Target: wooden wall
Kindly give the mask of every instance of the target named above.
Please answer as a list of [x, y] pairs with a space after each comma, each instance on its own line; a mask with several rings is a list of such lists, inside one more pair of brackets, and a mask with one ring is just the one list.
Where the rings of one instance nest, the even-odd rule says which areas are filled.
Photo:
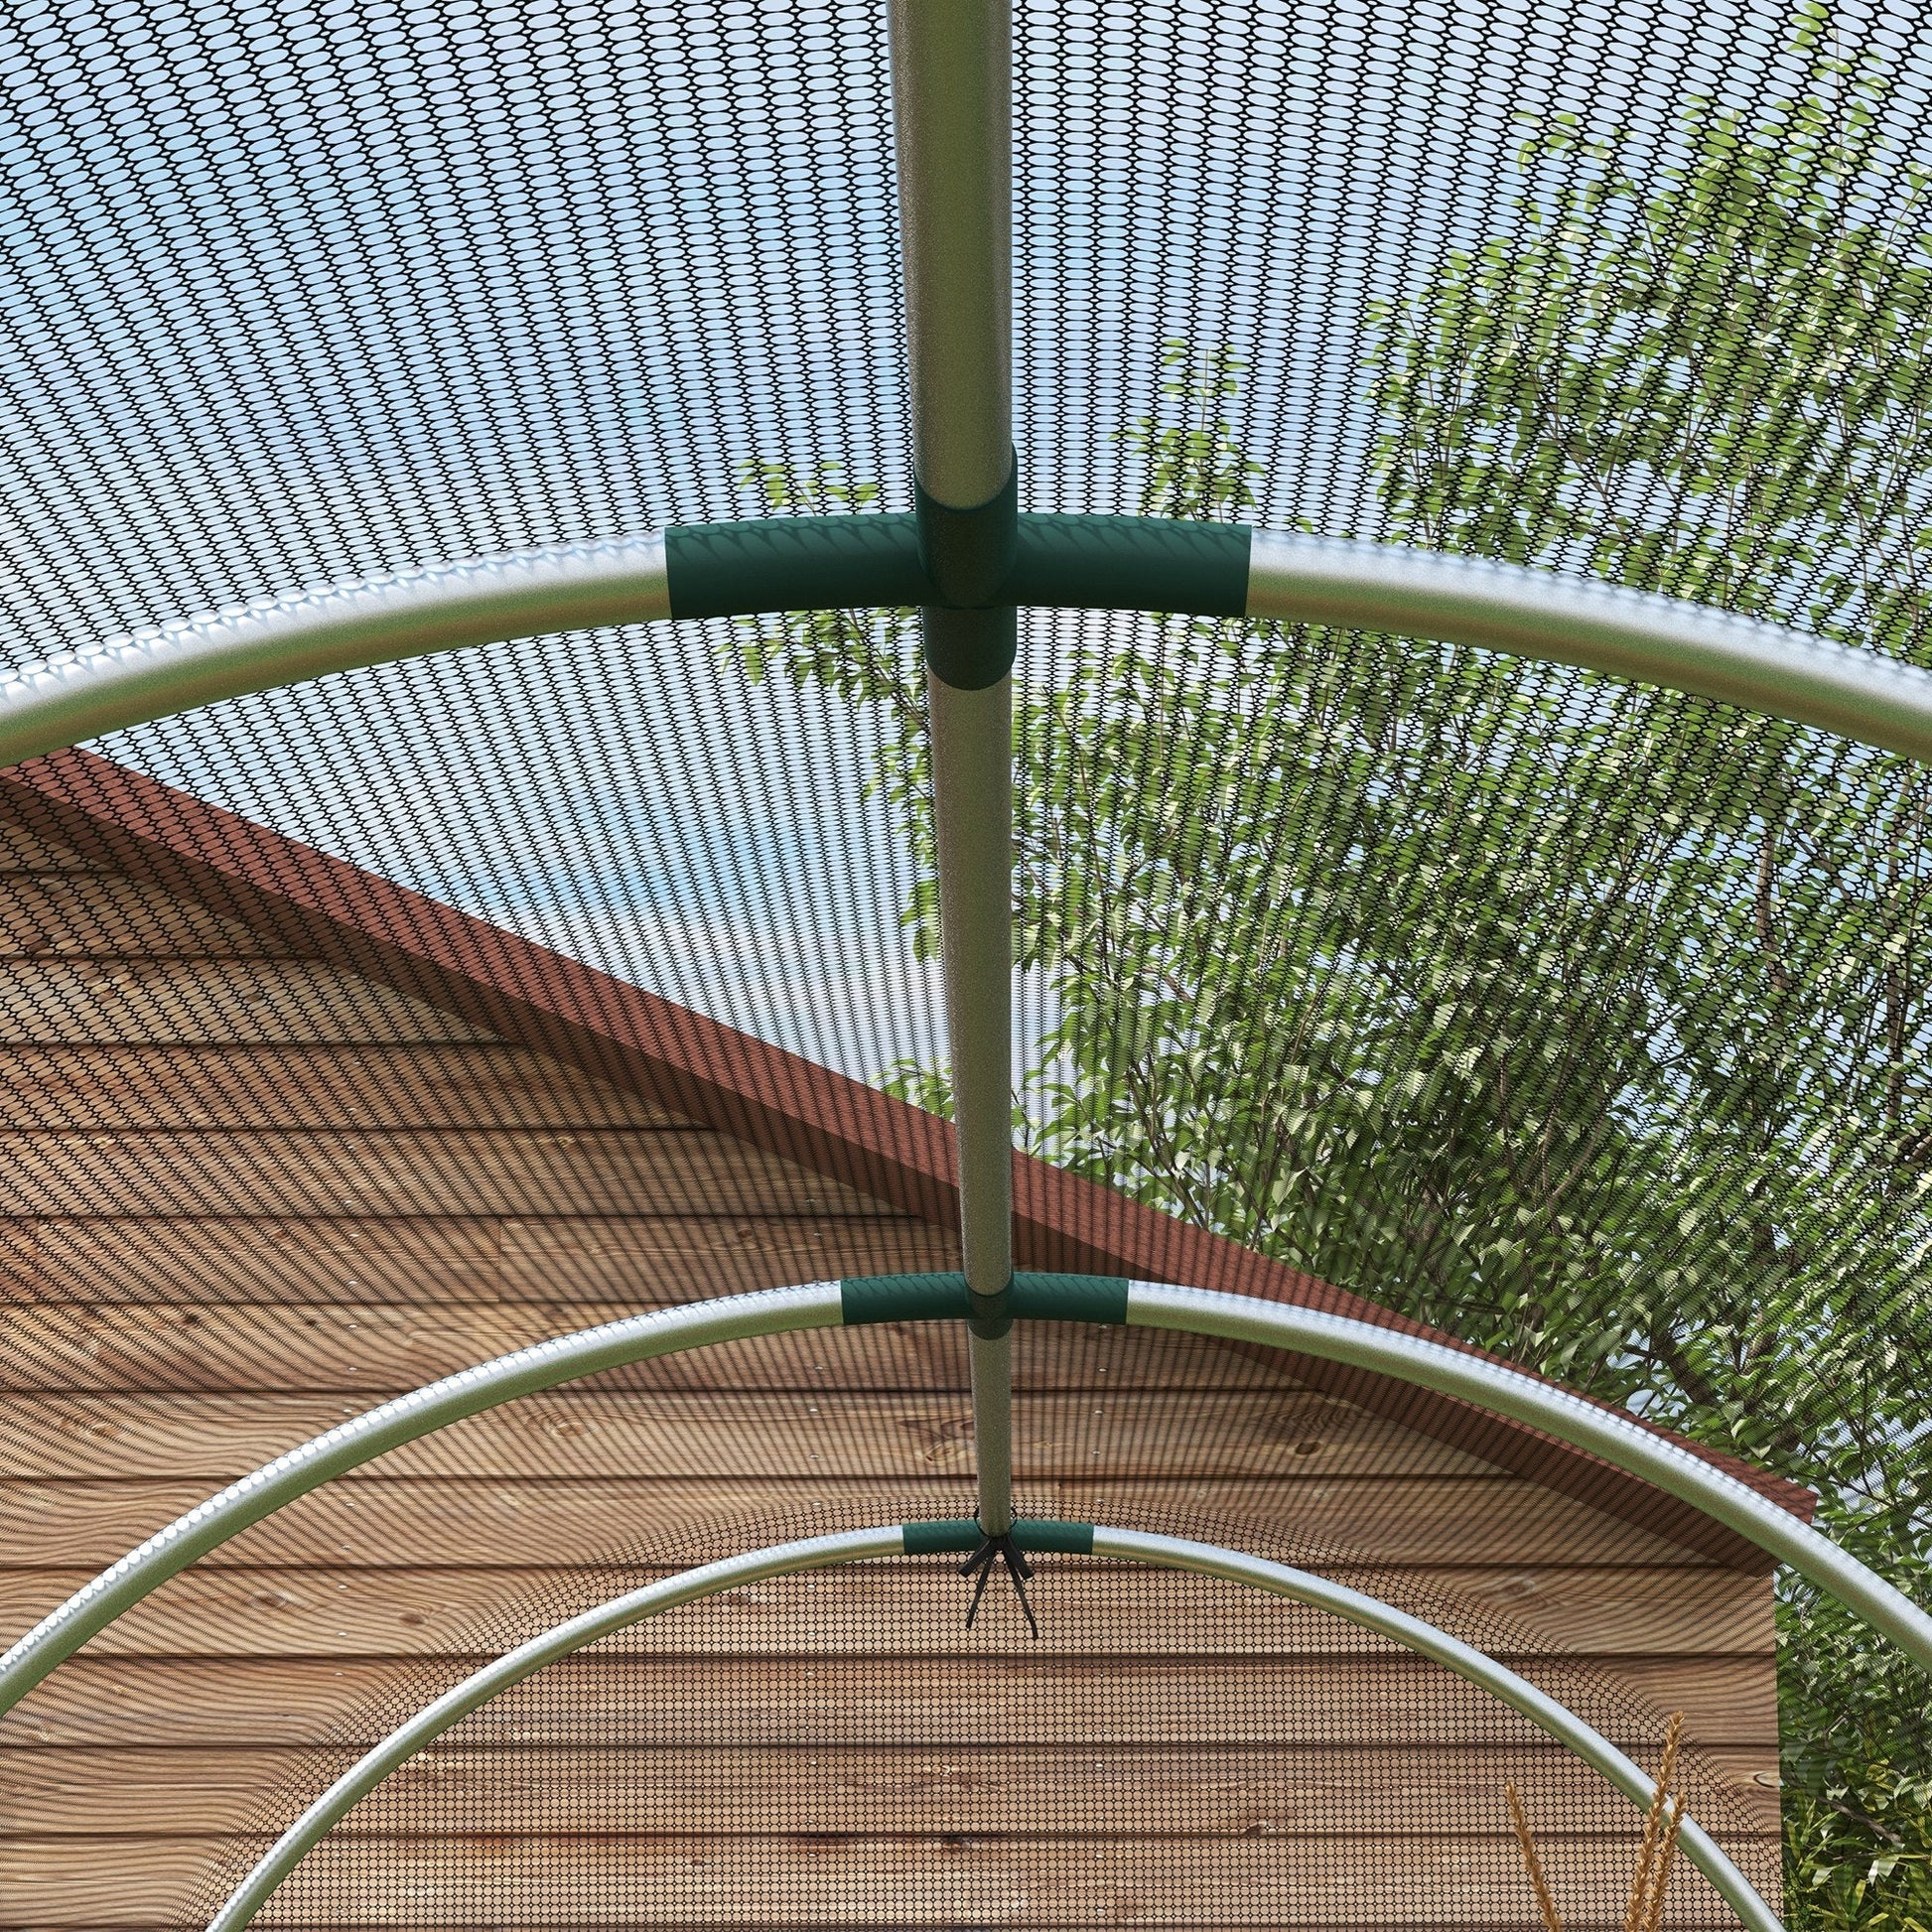
[[[520, 1343], [668, 1301], [842, 1274], [950, 1266], [949, 1237], [888, 1206], [14, 831], [0, 845], [0, 1284], [10, 1305], [0, 1375], [0, 1632], [11, 1635], [211, 1488], [372, 1402]], [[931, 1577], [877, 1573], [839, 1585], [868, 1596], [866, 1658], [806, 1657], [738, 1598], [712, 1608], [680, 1662], [709, 1732], [621, 1759], [625, 1775], [669, 1796], [647, 1847], [652, 1923], [716, 1923], [735, 1884], [799, 1923], [873, 1924], [890, 1895], [909, 1925], [988, 1921], [1001, 1912], [1001, 1836], [1030, 1813], [1030, 1780], [1068, 1802], [1069, 1779], [1162, 1792], [1164, 1835], [1135, 1869], [1172, 1871], [1131, 1911], [1100, 1840], [1069, 1856], [1027, 1915], [1044, 1925], [1119, 1921], [1240, 1923], [1246, 1871], [1305, 1839], [1311, 1923], [1406, 1923], [1404, 1873], [1427, 1872], [1432, 1923], [1489, 1923], [1512, 1858], [1497, 1802], [1499, 1764], [1429, 1730], [1417, 1665], [1345, 1643], [1315, 1621], [1203, 1621], [1180, 1580], [1151, 1580], [1122, 1617], [1093, 1607], [1108, 1579], [1070, 1565], [1040, 1579], [1047, 1639], [1035, 1652], [999, 1627], [972, 1640], [930, 1613]], [[263, 1524], [124, 1619], [0, 1724], [0, 1928], [173, 1925], [272, 1795], [383, 1704], [503, 1632], [518, 1603], [552, 1602], [652, 1540], [817, 1504], [885, 1514], [968, 1506], [971, 1452], [958, 1337], [923, 1328], [779, 1338], [653, 1365], [514, 1405], [399, 1453]], [[1243, 1523], [1342, 1553], [1362, 1578], [1450, 1593], [1662, 1712], [1684, 1707], [1707, 1765], [1767, 1834], [1774, 1825], [1776, 1725], [1768, 1585], [1201, 1342], [1073, 1329], [1028, 1338], [1018, 1456], [1035, 1507]], [[582, 1861], [601, 1858], [596, 1820], [574, 1810], [567, 1738], [457, 1753], [438, 1802], [474, 1786], [478, 1830], [508, 1751], [528, 1758], [517, 1813], [529, 1843], [438, 1833], [391, 1847], [398, 1891], [343, 1922], [472, 1923], [478, 1894], [451, 1870], [516, 1855], [560, 1874], [549, 1924], [592, 1923]], [[830, 1863], [731, 1754], [733, 1714], [782, 1697], [856, 1739], [801, 1763], [811, 1789], [858, 1791], [881, 1828]], [[1032, 1750], [895, 1754], [912, 1686], [977, 1644], [999, 1660], [972, 1681]], [[1293, 1736], [1224, 1735], [1167, 1687], [1229, 1668], [1227, 1649], [1296, 1717]], [[1105, 1626], [1112, 1738], [1088, 1691], [1094, 1656], [1054, 1638]], [[1421, 1797], [1359, 1829], [1366, 1788]], [[1568, 1824], [1580, 1844], [1604, 1826], [1579, 1783]], [[1336, 1673], [1388, 1723], [1368, 1738]]]

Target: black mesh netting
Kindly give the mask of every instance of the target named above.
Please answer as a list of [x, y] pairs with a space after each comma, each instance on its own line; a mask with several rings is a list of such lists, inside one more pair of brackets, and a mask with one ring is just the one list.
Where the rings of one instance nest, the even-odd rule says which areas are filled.
[[[1097, 1559], [1039, 1559], [1036, 1644], [1006, 1597], [964, 1631], [957, 1561], [895, 1559], [768, 1580], [650, 1619], [547, 1668], [463, 1722], [357, 1807], [280, 1894], [263, 1922], [294, 1926], [417, 1923], [716, 1925], [780, 1924], [1520, 1925], [1534, 1917], [1503, 1795], [1513, 1780], [1534, 1822], [1568, 1924], [1619, 1924], [1643, 1822], [1626, 1800], [1525, 1721], [1444, 1669], [1328, 1615], [1215, 1580]], [[1399, 1571], [1341, 1565], [1295, 1537], [1110, 1502], [1118, 1525], [1225, 1542], [1338, 1576], [1507, 1659], [1654, 1771], [1663, 1714], [1500, 1618]], [[484, 1657], [659, 1575], [767, 1544], [891, 1520], [847, 1507], [723, 1526], [625, 1553], [489, 1619], [464, 1646], [338, 1726], [343, 1745], [366, 1745]], [[1694, 1750], [1681, 1776], [1695, 1814], [1761, 1884], [1775, 1871], [1775, 1850], [1728, 1792], [1720, 1764]], [[323, 1750], [253, 1820], [258, 1833], [279, 1829], [354, 1752]], [[1673, 1880], [1669, 1924], [1735, 1922], [1688, 1868]], [[252, 1836], [231, 1853], [230, 1883], [266, 1841]], [[225, 1890], [217, 1881], [182, 1923], [198, 1924]]]
[[[1929, 1587], [1927, 779], [1912, 761], [1685, 697], [1413, 640], [1158, 618], [1032, 615], [1017, 692], [1021, 1022], [1014, 1067], [1028, 1149], [1113, 1192], [1081, 1197], [1083, 1253], [1141, 1241], [1153, 1207], [1684, 1432], [1818, 1498], [1818, 1521], [1904, 1588]], [[1023, 505], [1215, 516], [1544, 565], [1774, 619], [1926, 663], [1932, 288], [1927, 285], [1925, 17], [1905, 6], [1027, 5], [1016, 12], [1016, 393]], [[0, 18], [0, 583], [15, 665], [150, 623], [302, 586], [700, 520], [909, 501], [883, 8], [853, 5], [42, 4]], [[0, 782], [0, 1541], [10, 1630], [223, 1482], [382, 1396], [572, 1325], [697, 1295], [954, 1260], [945, 1221], [824, 1146], [864, 1110], [824, 1087], [818, 1137], [750, 1139], [737, 1087], [654, 1080], [609, 1042], [629, 1023], [606, 994], [572, 1041], [517, 1033], [533, 955], [471, 937], [434, 951], [411, 905], [59, 759]], [[192, 712], [95, 748], [123, 769], [921, 1105], [944, 1108], [916, 639], [907, 613], [657, 627], [506, 642]], [[972, 1469], [957, 1341], [806, 1336], [518, 1404], [304, 1504], [172, 1586], [7, 1721], [0, 1922], [81, 1928], [169, 1923], [241, 1832], [237, 1796], [307, 1774], [288, 1760], [485, 1617], [497, 1594], [558, 1610], [627, 1551], [683, 1555], [793, 1510], [963, 1506]], [[1699, 1775], [1771, 1782], [1782, 1724], [1789, 1909], [1926, 1917], [1932, 1840], [1924, 1679], [1805, 1587], [1781, 1579], [1774, 1708], [1768, 1610], [1745, 1574], [1658, 1500], [1592, 1509], [1573, 1463], [1475, 1452], [1402, 1394], [1345, 1402], [1269, 1381], [1245, 1356], [1055, 1336], [1022, 1353], [1034, 1492], [1299, 1535], [1414, 1593], [1557, 1602], [1508, 1641], [1588, 1652], [1604, 1722], [1641, 1743], [1698, 1683]], [[1598, 1796], [1413, 1670], [1408, 1704], [1348, 1703], [1374, 1675], [1247, 1683], [1217, 1652], [1156, 1707], [1134, 1705], [1159, 1659], [1225, 1629], [1311, 1631], [1204, 1587], [1058, 1565], [1041, 1582], [1071, 1700], [1062, 1730], [1115, 1724], [1170, 1770], [1142, 1788], [1056, 1731], [1018, 1786], [796, 1780], [826, 1811], [785, 1844], [805, 1914], [888, 1923], [890, 1859], [818, 1844], [875, 1788], [927, 1860], [910, 1892], [947, 1924], [1233, 1908], [1315, 1923], [1344, 1883], [1336, 1923], [1440, 1915], [1446, 1891], [1527, 1918], [1496, 1832], [1497, 1766], [1586, 1822]], [[864, 1748], [985, 1752], [968, 1663], [854, 1649], [882, 1584], [772, 1587], [795, 1652], [692, 1649], [686, 1709], [743, 1714], [770, 1768], [841, 1738], [786, 1743], [762, 1725], [798, 1703], [808, 1609], [851, 1678], [855, 1713], [922, 1685], [898, 1741]], [[711, 1852], [503, 1854], [487, 1829], [423, 1816], [422, 1856], [459, 1888], [588, 1861], [583, 1909], [776, 1915], [756, 1778], [719, 1790], [722, 1743], [670, 1776]], [[623, 1806], [648, 1787], [602, 1756], [687, 1743], [592, 1727], [478, 1805]], [[1023, 1793], [1058, 1818], [1001, 1863], [937, 1812]], [[373, 1885], [381, 1837], [345, 1836], [303, 1894], [352, 1918], [351, 1869]], [[906, 1571], [896, 1629], [951, 1630], [950, 1580]], [[1147, 1592], [1140, 1680], [1116, 1670], [1104, 1592]], [[1157, 1850], [1199, 1796], [1210, 1848], [1179, 1868]], [[473, 1922], [535, 1924], [518, 1893], [456, 1892]], [[1344, 1787], [1292, 1754], [1348, 1744]]]

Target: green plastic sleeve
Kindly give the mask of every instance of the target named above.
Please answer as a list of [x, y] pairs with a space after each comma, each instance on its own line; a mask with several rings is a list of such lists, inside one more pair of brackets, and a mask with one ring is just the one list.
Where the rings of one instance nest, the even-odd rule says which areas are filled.
[[903, 608], [935, 601], [921, 564], [915, 520], [911, 514], [855, 514], [844, 516], [778, 517], [696, 526], [674, 526], [665, 532], [665, 562], [671, 616], [682, 619], [825, 609]]
[[[902, 1525], [903, 1548], [906, 1555], [972, 1554], [983, 1540], [979, 1525], [970, 1518], [920, 1521]], [[1022, 1518], [1014, 1520], [1013, 1533], [1022, 1550], [1043, 1553], [1091, 1555], [1095, 1531], [1091, 1524], [1051, 1519]]]
[[963, 526], [950, 551], [933, 558], [974, 601], [963, 606], [943, 596], [926, 571], [918, 518], [901, 513], [783, 517], [669, 528], [663, 540], [670, 615], [679, 619], [824, 609], [924, 608], [986, 610], [1016, 606], [1172, 611], [1198, 616], [1240, 618], [1247, 609], [1253, 532], [1241, 525], [1118, 516], [1021, 515], [1010, 569], [1001, 550], [977, 555], [967, 543], [979, 511], [950, 513]]
[[[975, 1313], [963, 1273], [931, 1273], [850, 1278], [840, 1283], [843, 1325], [918, 1319], [970, 1319]], [[1125, 1278], [1021, 1271], [1015, 1275], [1009, 1292], [1008, 1311], [1014, 1318], [1082, 1321], [1121, 1326], [1127, 1319], [1128, 1284]]]

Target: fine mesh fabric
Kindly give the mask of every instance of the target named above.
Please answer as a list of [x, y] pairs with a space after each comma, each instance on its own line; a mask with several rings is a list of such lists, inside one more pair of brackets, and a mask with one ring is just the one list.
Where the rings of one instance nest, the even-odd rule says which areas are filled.
[[[991, 1599], [974, 1632], [962, 1629], [956, 1561], [893, 1559], [779, 1578], [658, 1614], [540, 1672], [458, 1725], [353, 1810], [264, 1915], [270, 1925], [395, 1922], [663, 1924], [1144, 1923], [1199, 1926], [1522, 1923], [1523, 1884], [1502, 1792], [1513, 1781], [1535, 1822], [1568, 1924], [1617, 1923], [1643, 1825], [1626, 1799], [1483, 1691], [1333, 1616], [1211, 1578], [1064, 1556], [1037, 1563], [1037, 1643], [1011, 1599]], [[1590, 1669], [1401, 1571], [1335, 1565], [1301, 1539], [1107, 1498], [1110, 1522], [1241, 1546], [1280, 1562], [1323, 1569], [1512, 1662], [1654, 1773], [1661, 1715]], [[638, 1548], [503, 1612], [425, 1673], [424, 1690], [451, 1685], [489, 1655], [655, 1578], [775, 1542], [872, 1525], [859, 1509], [818, 1509]], [[1760, 1884], [1775, 1874], [1775, 1850], [1728, 1793], [1721, 1768], [1693, 1749], [1680, 1775], [1694, 1812]], [[393, 1697], [356, 1712], [252, 1822], [269, 1833], [412, 1707]], [[1672, 1879], [1669, 1924], [1734, 1923], [1700, 1875], [1681, 1867]], [[200, 1923], [226, 1887], [217, 1883], [184, 1923]]]
[[[872, 1094], [947, 1106], [914, 620], [858, 613], [516, 639], [201, 709], [0, 777], [0, 1053], [6, 1121], [0, 1572], [9, 1635], [214, 1487], [381, 1398], [552, 1333], [701, 1295], [957, 1263], [944, 1200], [873, 1140]], [[1025, 614], [1017, 684], [1020, 1135], [1032, 1155], [1100, 1190], [1029, 1193], [1023, 1260], [1184, 1279], [1325, 1300], [1431, 1325], [1683, 1433], [1928, 1600], [1928, 781], [1911, 761], [1709, 702], [1418, 640], [1144, 616]], [[1015, 384], [1023, 508], [1215, 517], [1531, 563], [1778, 620], [1856, 647], [1928, 662], [1925, 517], [1932, 465], [1926, 18], [1905, 6], [1065, 4], [1015, 9]], [[452, 559], [749, 514], [910, 507], [885, 10], [877, 5], [28, 5], [0, 19], [0, 480], [9, 666], [207, 609]], [[589, 1600], [624, 1565], [682, 1562], [815, 1510], [866, 1523], [972, 1506], [962, 1337], [942, 1330], [773, 1338], [527, 1400], [313, 1497], [175, 1583], [0, 1725], [9, 1805], [0, 1926], [192, 1924], [272, 1794], [306, 1791], [344, 1714], [410, 1709], [444, 1657]], [[1018, 1462], [1045, 1512], [1220, 1528], [1496, 1625], [1537, 1670], [1571, 1670], [1633, 1748], [1685, 1709], [1706, 1822], [1776, 1836], [1781, 1745], [1788, 1913], [1931, 1908], [1925, 1679], [1792, 1577], [1771, 1584], [1673, 1503], [1415, 1396], [1174, 1339], [1058, 1330], [1020, 1339]], [[1372, 1757], [1308, 1842], [1384, 1851], [1254, 1860], [1249, 1923], [1443, 1924], [1443, 1842], [1487, 1835], [1469, 1923], [1534, 1923], [1495, 1809], [1513, 1740], [1445, 1681], [1359, 1705], [1311, 1671], [1253, 1693], [1265, 1741], [1324, 1711], [1322, 1745]], [[387, 1840], [351, 1832], [299, 1894], [308, 1923], [528, 1924], [544, 1860], [515, 1842], [528, 1768], [483, 1754], [450, 1839], [446, 1916], [398, 1901]], [[882, 1865], [837, 1864], [852, 1923], [1196, 1921], [1219, 1852], [1065, 1891], [1034, 1850], [895, 1920]], [[1022, 1705], [1032, 1658], [1002, 1624], [929, 1674], [901, 1737], [826, 1735], [841, 1750], [974, 1750], [980, 1686]], [[1531, 1754], [1521, 1776], [1587, 1925], [1627, 1848], [1610, 1799]], [[1183, 1657], [1281, 1611], [1100, 1566], [1080, 1587], [1176, 1605], [1134, 1658]], [[1031, 1846], [1186, 1813], [1042, 1770]], [[1046, 1627], [1151, 1747], [1097, 1593]], [[557, 1745], [560, 1787], [591, 1807], [601, 1752], [653, 1748], [631, 1693]], [[788, 1660], [861, 1625], [864, 1583], [776, 1587]], [[820, 1909], [721, 1853], [691, 1898], [748, 1925]], [[800, 1844], [901, 1803], [891, 1767], [813, 1795]], [[925, 1568], [901, 1618], [955, 1636], [957, 1581]], [[573, 1924], [637, 1915], [636, 1875], [585, 1880]], [[1445, 1796], [1434, 1765], [1463, 1724], [1501, 1754]], [[1234, 1748], [1184, 1728], [1222, 1695], [1190, 1677], [1173, 1704], [1179, 1752]], [[693, 1014], [720, 1027], [675, 1077], [658, 1049]], [[878, 1711], [901, 1666], [889, 1648], [861, 1672]], [[581, 1024], [549, 1025], [563, 960]]]

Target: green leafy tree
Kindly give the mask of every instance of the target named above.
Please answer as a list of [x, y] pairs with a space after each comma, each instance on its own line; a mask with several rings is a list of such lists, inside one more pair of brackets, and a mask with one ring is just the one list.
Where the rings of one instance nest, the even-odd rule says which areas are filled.
[[[1921, 663], [1932, 653], [1932, 243], [1925, 234], [1928, 171], [1898, 146], [1885, 69], [1834, 57], [1827, 11], [1809, 7], [1795, 25], [1807, 85], [1751, 123], [1712, 99], [1689, 104], [1670, 168], [1638, 172], [1632, 142], [1557, 116], [1528, 127], [1518, 232], [1457, 257], [1429, 296], [1381, 312], [1371, 373], [1384, 428], [1377, 454], [1393, 532], [1446, 549], [1551, 565], [1778, 619]], [[1689, 1432], [1777, 1467], [1820, 1490], [1825, 1524], [1922, 1598], [1932, 1594], [1932, 1469], [1925, 1437], [1930, 1303], [1921, 1282], [1927, 1235], [1928, 773], [1902, 759], [1822, 746], [1777, 725], [1725, 722], [1681, 699], [1629, 696], [1585, 761], [1604, 773], [1624, 759], [1633, 796], [1602, 795], [1623, 850], [1657, 811], [1679, 882], [1648, 930], [1646, 1074], [1627, 1096], [1680, 1238], [1641, 1244], [1675, 1265], [1632, 1281], [1597, 1323], [1581, 1301], [1555, 1311], [1549, 1337], [1602, 1345], [1608, 1382], [1641, 1366], [1644, 1406]], [[1828, 1922], [1901, 1928], [1932, 1923], [1931, 1756], [1925, 1680], [1806, 1587], [1781, 1602], [1793, 1911]]]
[[[1017, 702], [1020, 950], [1050, 996], [1021, 1118], [1043, 1156], [1816, 1487], [1826, 1525], [1920, 1597], [1932, 1596], [1932, 1309], [1921, 1281], [1932, 1238], [1932, 1100], [1924, 1081], [1932, 971], [1928, 773], [1910, 762], [1676, 696], [1450, 648], [1322, 630], [1156, 618], [1131, 655], [1077, 647]], [[1635, 144], [1559, 117], [1526, 128], [1515, 231], [1454, 258], [1428, 293], [1377, 314], [1368, 364], [1386, 536], [1690, 596], [1932, 662], [1932, 246], [1920, 230], [1928, 176], [1893, 149], [1883, 71], [1835, 60], [1815, 11], [1796, 28], [1810, 78], [1788, 103], [1749, 123], [1714, 100], [1688, 106], [1667, 169], [1634, 166]], [[1932, 1925], [1931, 1734], [1924, 1678], [1804, 1587], [1780, 1601], [1791, 1911], [1812, 1923], [1903, 1932]], [[738, 647], [753, 671], [828, 683], [892, 721], [878, 774], [916, 837], [922, 886], [903, 913], [921, 950], [937, 944], [914, 614], [826, 614], [746, 626]], [[1229, 425], [1240, 362], [1171, 344], [1157, 404], [1122, 436], [1155, 515], [1241, 516], [1258, 472]], [[838, 474], [759, 471], [773, 507], [858, 505]], [[899, 1066], [897, 1090], [943, 1107], [943, 1068]]]

